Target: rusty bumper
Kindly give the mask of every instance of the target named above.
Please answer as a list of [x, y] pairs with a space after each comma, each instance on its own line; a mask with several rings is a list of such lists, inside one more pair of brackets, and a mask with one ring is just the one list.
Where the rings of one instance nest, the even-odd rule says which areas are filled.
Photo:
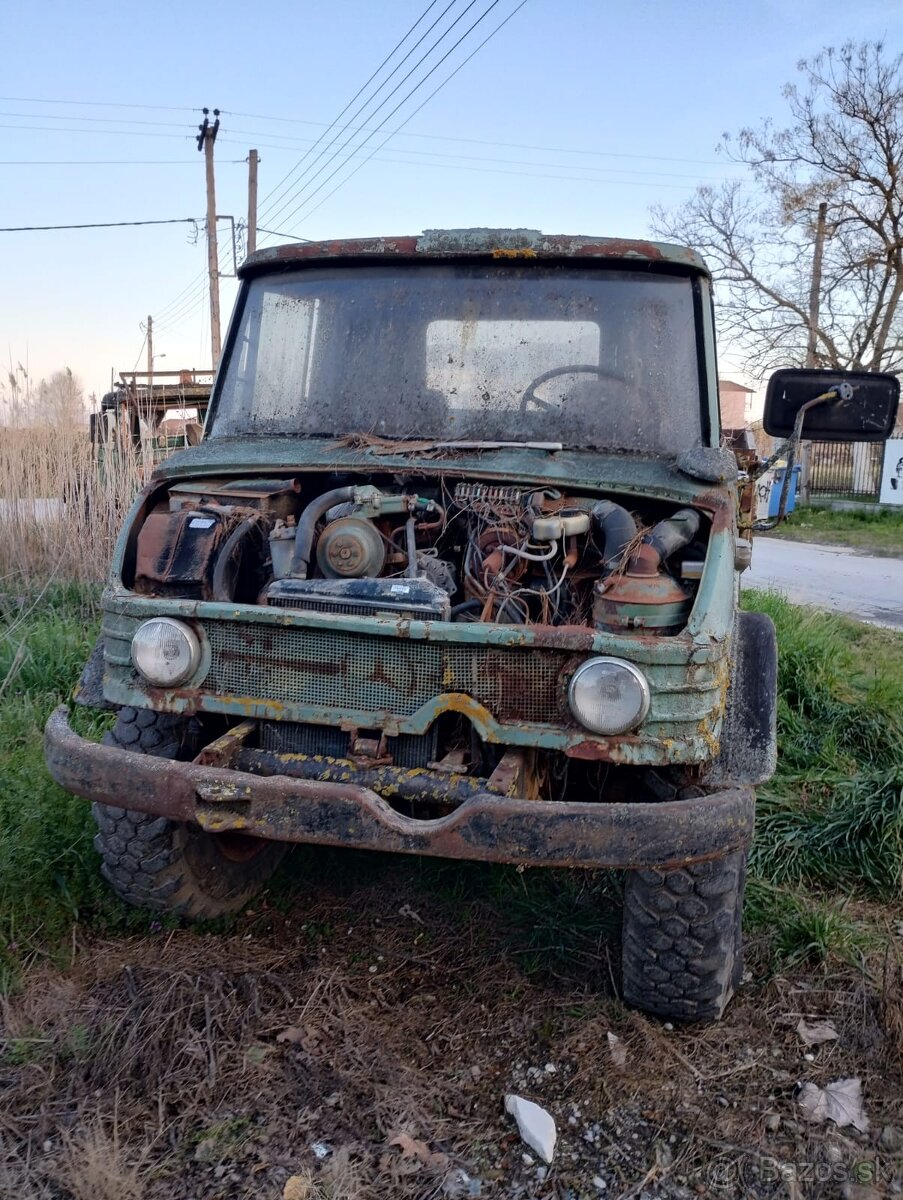
[[544, 802], [479, 792], [464, 799], [450, 814], [425, 821], [400, 814], [371, 787], [278, 775], [260, 776], [237, 770], [160, 759], [87, 741], [71, 730], [65, 706], [52, 714], [45, 733], [45, 755], [50, 774], [65, 790], [101, 803], [198, 824], [211, 833], [235, 831], [281, 841], [350, 846], [384, 851], [533, 865], [605, 868], [673, 866], [715, 857], [749, 844], [753, 833], [754, 795], [749, 788], [729, 788], [694, 799], [660, 803]]

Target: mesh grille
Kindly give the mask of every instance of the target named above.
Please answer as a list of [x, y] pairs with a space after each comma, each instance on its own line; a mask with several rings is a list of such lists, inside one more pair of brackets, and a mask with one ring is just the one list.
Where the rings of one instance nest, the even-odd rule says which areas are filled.
[[380, 605], [337, 601], [305, 597], [297, 599], [280, 598], [276, 601], [270, 601], [275, 605], [308, 611], [328, 612], [351, 615], [373, 616], [377, 612], [394, 616], [401, 614], [412, 619], [427, 620], [441, 619], [442, 614], [431, 608], [406, 608], [392, 607], [388, 602]]
[[243, 626], [211, 621], [206, 626], [211, 649], [211, 666], [205, 688], [216, 693], [363, 712], [385, 712], [406, 718], [440, 693], [461, 692], [479, 701], [498, 721], [561, 722], [564, 710], [559, 705], [558, 675], [571, 656], [565, 652], [464, 646], [305, 629], [284, 629]]
[[[280, 721], [265, 721], [260, 724], [260, 744], [263, 749], [283, 754], [292, 753], [343, 758], [348, 756], [350, 736], [347, 732], [331, 727]], [[435, 723], [424, 736], [404, 735], [387, 739], [387, 750], [392, 756], [394, 765], [404, 768], [425, 767], [437, 758], [438, 728]]]

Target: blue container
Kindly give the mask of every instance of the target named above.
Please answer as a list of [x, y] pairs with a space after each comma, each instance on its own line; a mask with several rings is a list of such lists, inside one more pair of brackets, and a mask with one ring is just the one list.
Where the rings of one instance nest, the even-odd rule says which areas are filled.
[[[769, 499], [768, 517], [778, 517], [781, 497], [786, 473], [786, 467], [779, 467], [774, 470], [774, 480]], [[796, 502], [799, 485], [800, 465], [794, 465], [792, 473], [792, 477], [788, 492], [786, 507], [786, 513], [794, 511]]]

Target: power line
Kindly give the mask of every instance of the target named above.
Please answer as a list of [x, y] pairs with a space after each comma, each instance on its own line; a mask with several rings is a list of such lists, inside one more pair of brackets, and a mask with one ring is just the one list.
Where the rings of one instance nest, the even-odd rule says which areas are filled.
[[[373, 133], [377, 133], [384, 127], [415, 92], [419, 90], [430, 77], [497, 5], [501, 0], [491, 0], [490, 4], [479, 16], [425, 74], [380, 123]], [[389, 94], [370, 115], [374, 116], [391, 98], [456, 25], [474, 4], [476, 0], [470, 0], [469, 4], [437, 41]], [[304, 198], [288, 216], [288, 221], [341, 170], [348, 160], [346, 159], [330, 173], [314, 191]], [[332, 156], [308, 182], [301, 192], [307, 191], [314, 180], [348, 143], [352, 138], [348, 138], [336, 155]], [[297, 191], [294, 196], [269, 216], [275, 216], [284, 211], [285, 207], [301, 194]], [[371, 135], [368, 135], [364, 143], [354, 149], [362, 149]]]
[[180, 224], [191, 224], [198, 225], [203, 222], [197, 218], [110, 222], [11, 227], [0, 227], [0, 232], [13, 232], [84, 229], [125, 227]]
[[[390, 141], [392, 137], [420, 112], [429, 102], [485, 45], [524, 7], [526, 0], [520, 0], [520, 2], [469, 54], [455, 67], [421, 103], [414, 111], [407, 116], [399, 127], [394, 131], [390, 132], [380, 145], [376, 147], [366, 159], [356, 167], [342, 180], [312, 209], [305, 216], [310, 216], [313, 211], [315, 211], [354, 175], [380, 150]], [[386, 119], [387, 122], [391, 117], [405, 102], [408, 97], [406, 97]], [[289, 220], [297, 213], [298, 208], [291, 214], [289, 214]], [[482, 14], [485, 16], [494, 6], [494, 4]], [[307, 198], [309, 201], [316, 192]], [[449, 55], [445, 55], [440, 62], [444, 60]], [[418, 89], [415, 88], [409, 95]]]
[[[128, 165], [188, 165], [195, 167], [195, 160], [86, 160], [0, 160], [0, 166], [57, 166], [61, 165], [74, 166], [115, 165], [119, 166]], [[244, 164], [246, 159], [230, 160], [220, 160], [217, 165], [228, 164]]]
[[[436, 140], [526, 150], [587, 156], [610, 157], [654, 161], [687, 163], [698, 165], [721, 165], [721, 160], [714, 160], [652, 154], [642, 154], [520, 143], [438, 134], [408, 132], [401, 136], [423, 140]], [[94, 102], [59, 99], [11, 97], [0, 96], [0, 103], [21, 103], [54, 104], [93, 107], [135, 109], [151, 111], [200, 112], [197, 106], [170, 106], [113, 102]], [[336, 124], [299, 118], [221, 109], [222, 115], [293, 125], [311, 126], [328, 130]], [[364, 127], [358, 127], [358, 132], [375, 132]], [[41, 120], [40, 114], [29, 114]], [[424, 13], [412, 29], [423, 19]], [[293, 139], [303, 141], [311, 139]]]
[[[667, 172], [622, 166], [597, 166], [568, 163], [488, 157], [481, 155], [465, 155], [434, 151], [423, 151], [393, 146], [392, 153], [417, 156], [416, 158], [438, 158], [455, 160], [455, 166], [460, 160], [490, 165], [494, 163], [512, 165], [546, 167], [567, 170], [593, 171], [597, 173], [614, 171], [627, 174], [719, 182], [738, 177], [702, 175], [697, 173]], [[366, 144], [348, 153], [347, 160], [366, 152]], [[271, 149], [286, 150], [285, 146], [276, 146], [258, 141], [258, 146]], [[245, 144], [238, 139], [225, 137], [218, 140], [232, 144]], [[396, 159], [383, 159], [394, 162], [407, 161]], [[240, 130], [236, 132], [246, 132], [255, 137], [253, 132]], [[425, 165], [447, 165], [429, 163]], [[301, 141], [310, 139], [293, 139]]]
[[7, 103], [24, 103], [68, 105], [86, 107], [97, 107], [138, 109], [150, 111], [199, 112], [200, 108], [195, 105], [183, 105], [179, 106], [139, 104], [120, 102], [96, 102], [66, 99], [52, 99], [44, 98], [0, 96], [0, 102]]
[[[425, 140], [435, 140], [459, 143], [577, 155], [685, 163], [701, 165], [721, 165], [722, 160], [706, 160], [673, 156], [605, 151], [555, 146], [526, 144], [456, 136], [408, 132], [401, 136]], [[314, 121], [224, 110], [224, 115], [299, 125], [321, 126], [323, 122]], [[359, 132], [376, 132], [361, 125]], [[288, 136], [268, 133], [264, 136], [277, 136], [286, 138]]]
[[[405, 64], [413, 54], [453, 7], [456, 0], [449, 0], [449, 2], [439, 15], [368, 98], [358, 108], [313, 161], [294, 182], [300, 183], [335, 144], [338, 139], [351, 127], [352, 133], [323, 166], [327, 166], [344, 148], [355, 135], [353, 123], [377, 98], [393, 77]], [[427, 51], [369, 115], [367, 119], [371, 119], [407, 80], [410, 76], [448, 35], [477, 0], [469, 0], [465, 8], [439, 36]], [[278, 208], [276, 207], [289, 191], [290, 187], [283, 190], [267, 208], [266, 202], [273, 193], [264, 198], [263, 219], [267, 219], [267, 214], [273, 215], [283, 211], [287, 204], [292, 204], [292, 199], [288, 200]], [[294, 175], [309, 155], [305, 154], [289, 175]], [[349, 103], [343, 111], [343, 115], [351, 105]], [[333, 122], [334, 127], [340, 118]], [[329, 133], [328, 129], [323, 136]], [[357, 94], [361, 94], [362, 88]]]
[[[54, 127], [0, 123], [0, 128], [14, 130], [20, 130], [56, 133], [77, 133], [97, 135], [117, 135], [122, 134], [124, 130], [112, 129], [101, 129], [74, 127]], [[141, 130], [132, 130], [128, 136], [133, 137], [139, 136], [153, 138], [177, 138], [181, 140], [193, 139], [194, 135], [190, 134], [183, 135], [175, 134], [157, 133]]]
[[184, 122], [147, 121], [135, 118], [95, 117], [73, 115], [59, 116], [53, 114], [42, 114], [0, 111], [0, 117], [20, 117], [50, 121], [74, 120], [85, 123], [101, 123], [121, 125], [126, 125], [130, 129], [135, 124], [152, 126], [158, 128], [184, 128]]
[[[341, 119], [351, 106], [390, 60], [435, 5], [438, 0], [431, 0], [430, 3], [400, 40], [361, 87], [349, 101], [338, 115], [326, 128], [307, 153], [312, 152], [320, 142]], [[300, 161], [263, 198], [262, 205], [293, 175], [306, 159], [306, 153]], [[402, 60], [402, 64], [413, 51], [415, 45]], [[431, 31], [427, 29], [427, 35]]]
[[305, 243], [309, 243], [313, 240], [296, 236], [283, 231], [277, 231], [266, 229], [264, 229], [258, 225], [258, 231], [267, 234], [289, 238], [292, 240]]

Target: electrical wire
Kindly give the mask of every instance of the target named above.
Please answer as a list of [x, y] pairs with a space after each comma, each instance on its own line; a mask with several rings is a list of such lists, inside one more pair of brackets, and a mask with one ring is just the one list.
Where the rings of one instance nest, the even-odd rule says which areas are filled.
[[0, 103], [22, 103], [67, 105], [85, 107], [94, 107], [136, 109], [149, 111], [200, 112], [200, 107], [187, 105], [181, 106], [139, 104], [120, 102], [96, 102], [66, 99], [56, 99], [25, 97], [0, 96]]
[[[435, 140], [503, 148], [600, 157], [608, 157], [652, 161], [674, 162], [698, 165], [722, 165], [723, 160], [714, 160], [652, 154], [643, 154], [596, 150], [580, 148], [529, 144], [447, 135], [408, 132], [402, 136], [422, 140]], [[95, 102], [40, 98], [0, 97], [0, 103], [56, 104], [89, 107], [136, 109], [150, 111], [201, 112], [196, 106], [169, 106], [115, 102]], [[222, 116], [238, 117], [292, 125], [331, 129], [342, 114], [328, 125], [323, 121], [222, 109]], [[358, 132], [374, 132], [366, 127], [358, 127]], [[42, 119], [39, 114], [33, 114], [35, 118]]]
[[[383, 120], [374, 132], [379, 132], [417, 91], [420, 89], [431, 76], [448, 58], [461, 44], [470, 34], [489, 14], [498, 4], [501, 0], [491, 0], [491, 2], [475, 21], [469, 26], [461, 36], [439, 59], [436, 63], [434, 63], [426, 73], [402, 99]], [[397, 91], [399, 88], [421, 64], [428, 55], [439, 43], [461, 18], [472, 6], [475, 0], [470, 0], [470, 2], [464, 10], [456, 20], [435, 44], [426, 55], [421, 58], [412, 70], [407, 74], [401, 82], [380, 104], [371, 116], [380, 110]], [[337, 173], [341, 170], [343, 166], [347, 165], [347, 159], [328, 175], [316, 189], [308, 195], [302, 199], [300, 203], [284, 219], [284, 223], [290, 221], [314, 196], [320, 192]], [[381, 144], [384, 145], [391, 138], [392, 134]], [[283, 204], [277, 212], [282, 212], [285, 207]], [[526, 0], [522, 0], [518, 8], [522, 7]], [[315, 175], [309, 182], [313, 182], [317, 175]], [[298, 193], [292, 198], [297, 200]], [[355, 149], [362, 149], [364, 144]], [[325, 169], [327, 162], [321, 170]], [[305, 187], [303, 191], [308, 190]], [[435, 95], [435, 92], [431, 94]], [[370, 135], [368, 135], [368, 141]]]
[[[718, 182], [734, 177], [703, 175], [698, 173], [664, 172], [643, 168], [634, 169], [622, 166], [601, 166], [566, 163], [553, 163], [531, 160], [500, 158], [494, 156], [457, 154], [437, 151], [424, 151], [395, 146], [391, 152], [423, 158], [434, 158], [469, 161], [479, 163], [502, 163], [510, 165], [539, 166], [585, 171], [604, 172], [618, 171], [622, 173], [647, 175], [665, 178], [678, 178]], [[291, 148], [257, 141], [257, 147], [286, 151]], [[229, 133], [242, 133], [252, 138], [257, 138], [259, 132], [229, 128]], [[232, 144], [245, 144], [241, 139], [226, 136], [217, 139]], [[363, 149], [358, 148], [349, 153], [348, 158], [364, 153]], [[312, 139], [292, 138], [292, 142], [308, 142]]]
[[92, 223], [47, 225], [12, 227], [0, 227], [0, 232], [13, 232], [107, 228], [181, 224], [191, 224], [198, 225], [203, 223], [201, 218], [183, 218], [179, 219], [150, 220]]
[[[377, 97], [379, 93], [406, 62], [453, 6], [456, 0], [450, 0], [439, 16], [372, 95], [359, 107], [346, 124], [294, 183], [300, 184], [307, 176], [311, 182], [338, 156], [355, 136], [354, 130], [311, 178], [310, 172], [332, 147], [338, 139]], [[438, 37], [415, 64], [369, 114], [366, 119], [371, 120], [397, 92], [450, 33], [478, 0], [469, 0], [465, 8]], [[272, 218], [280, 213], [297, 198], [298, 192], [280, 204], [289, 189], [285, 189], [281, 195], [262, 213], [263, 219]], [[492, 0], [492, 7], [500, 1]]]
[[[124, 165], [132, 166], [163, 165], [185, 165], [197, 167], [197, 159], [159, 160], [33, 160], [0, 160], [0, 166], [56, 166], [65, 165], [69, 166]], [[217, 166], [233, 164], [244, 164], [246, 159], [229, 160], [217, 159]]]
[[409, 114], [395, 130], [389, 133], [382, 143], [373, 150], [370, 155], [333, 188], [314, 208], [309, 210], [301, 219], [306, 219], [316, 211], [368, 162], [381, 149], [423, 109], [435, 95], [447, 85], [451, 80], [525, 5], [528, 0], [521, 1], [439, 84], [413, 112]]
[[[309, 153], [315, 150], [320, 141], [327, 136], [361, 94], [391, 59], [439, 0], [431, 0], [427, 7], [371, 75], [348, 102], [338, 115], [323, 132], [311, 147]], [[261, 204], [261, 209], [270, 198], [295, 172], [305, 161], [307, 154], [298, 163], [263, 198]], [[408, 51], [400, 66], [406, 60], [416, 47]]]

